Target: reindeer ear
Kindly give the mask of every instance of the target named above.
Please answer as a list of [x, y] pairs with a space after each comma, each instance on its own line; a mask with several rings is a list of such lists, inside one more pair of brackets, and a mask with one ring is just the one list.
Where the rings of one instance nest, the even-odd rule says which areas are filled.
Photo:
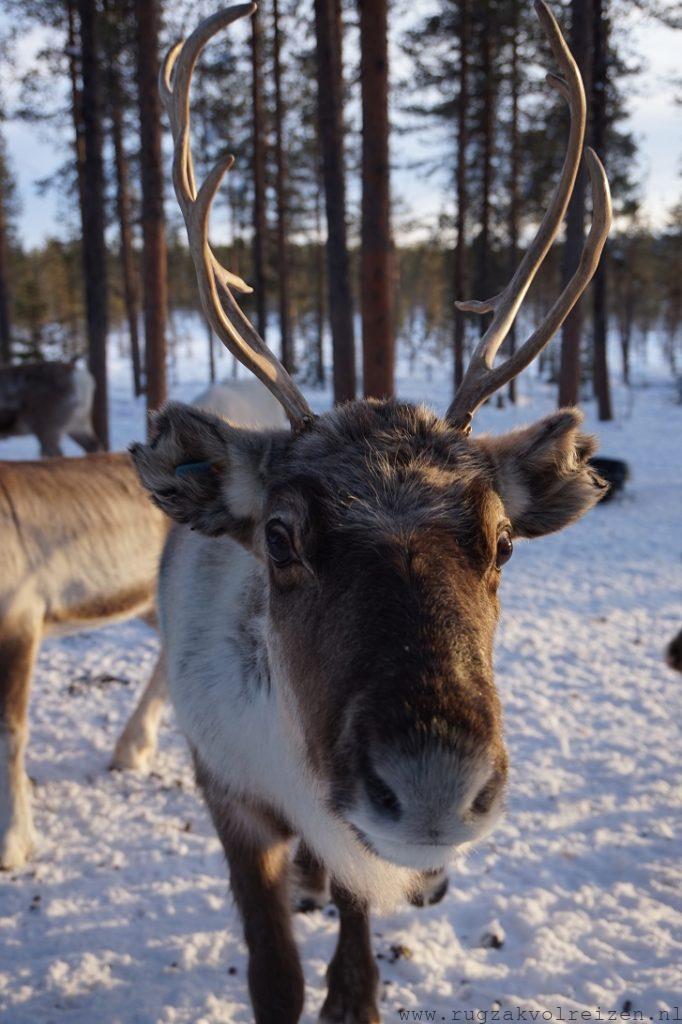
[[535, 537], [559, 530], [578, 519], [604, 496], [608, 486], [589, 465], [589, 459], [596, 449], [596, 439], [578, 432], [583, 416], [577, 409], [563, 409], [528, 427], [513, 431], [499, 438], [481, 438], [478, 442], [493, 464], [496, 488], [503, 502], [515, 536]]
[[130, 451], [140, 478], [158, 507], [174, 520], [210, 536], [229, 535], [247, 546], [251, 543], [254, 527], [261, 517], [266, 474], [277, 435], [272, 432], [240, 429], [209, 413], [178, 403], [170, 403], [160, 412], [153, 416], [150, 443], [132, 445]]

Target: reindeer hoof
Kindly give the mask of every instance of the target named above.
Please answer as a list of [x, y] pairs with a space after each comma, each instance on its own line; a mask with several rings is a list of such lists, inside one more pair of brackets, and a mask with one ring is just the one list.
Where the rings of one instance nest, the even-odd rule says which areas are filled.
[[291, 866], [291, 907], [294, 912], [307, 914], [325, 908], [331, 899], [329, 881], [326, 872], [322, 866], [311, 858], [307, 857], [303, 860], [294, 859]]
[[155, 749], [153, 745], [140, 743], [134, 739], [129, 739], [125, 733], [118, 740], [109, 766], [111, 770], [132, 771], [147, 773], [150, 769]]
[[442, 870], [422, 873], [421, 886], [410, 896], [409, 901], [413, 906], [421, 908], [439, 903], [443, 898], [448, 890], [449, 880], [445, 870], [441, 869]]
[[335, 955], [327, 970], [328, 992], [320, 1013], [319, 1024], [380, 1024], [381, 1018], [377, 1007], [376, 996], [379, 979], [379, 972], [375, 961], [370, 953], [364, 954], [361, 949], [355, 949], [346, 956]]
[[338, 1000], [327, 996], [318, 1019], [320, 1024], [380, 1024], [381, 1018], [378, 1010], [374, 1002], [368, 1003], [363, 1005], [360, 999]]
[[36, 846], [36, 837], [29, 810], [27, 814], [21, 815], [18, 819], [10, 822], [7, 828], [3, 830], [0, 825], [0, 870], [13, 870], [23, 867], [33, 854]]
[[303, 878], [299, 876], [294, 865], [291, 893], [291, 904], [294, 912], [308, 914], [325, 908], [331, 899], [327, 884], [321, 888], [314, 888]]

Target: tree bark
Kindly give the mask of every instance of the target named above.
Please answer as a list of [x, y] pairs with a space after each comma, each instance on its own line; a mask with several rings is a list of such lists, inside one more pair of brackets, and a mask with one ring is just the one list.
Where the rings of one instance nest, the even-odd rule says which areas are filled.
[[393, 252], [391, 234], [389, 136], [388, 101], [389, 90], [387, 0], [359, 0], [360, 25], [362, 106], [362, 163], [361, 296], [363, 361], [363, 387], [365, 397], [386, 398], [394, 395], [395, 349], [393, 326]]
[[[578, 404], [580, 388], [580, 347], [583, 325], [583, 310], [580, 299], [562, 326], [558, 404], [562, 406]], [[582, 165], [577, 177], [573, 194], [568, 209], [566, 224], [566, 236], [562, 264], [562, 288], [568, 283], [578, 264], [584, 241], [586, 175]], [[590, 53], [591, 41], [591, 0], [571, 0], [571, 14], [570, 47], [584, 80], [588, 96], [591, 71]]]
[[[494, 21], [490, 8], [490, 0], [484, 0], [484, 13], [481, 72], [483, 81], [482, 140], [482, 174], [481, 223], [478, 258], [478, 290], [481, 295], [487, 297], [491, 294], [489, 266], [490, 268], [490, 236], [491, 202], [493, 175], [493, 158], [495, 123], [494, 38]], [[482, 336], [487, 326], [486, 318], [479, 317], [479, 331]]]
[[261, 81], [261, 45], [260, 12], [256, 10], [251, 19], [252, 107], [254, 200], [253, 205], [253, 255], [257, 329], [261, 337], [265, 340], [267, 328], [267, 307], [265, 266], [266, 218], [265, 126], [263, 120], [262, 88]]
[[[456, 181], [457, 204], [456, 231], [453, 274], [453, 287], [455, 300], [462, 300], [466, 298], [467, 285], [466, 228], [468, 205], [467, 166], [469, 88], [469, 50], [470, 16], [468, 0], [460, 0], [459, 8], [460, 14], [459, 37], [460, 54], [459, 67], [459, 86], [457, 124], [457, 158]], [[454, 387], [456, 391], [464, 376], [464, 354], [466, 321], [463, 313], [455, 309], [454, 318]]]
[[320, 175], [317, 182], [315, 213], [316, 217], [316, 243], [314, 248], [316, 289], [315, 294], [315, 316], [316, 320], [315, 329], [314, 371], [314, 379], [317, 384], [323, 385], [325, 377], [324, 358], [325, 299], [325, 279], [324, 254], [321, 243], [322, 231], [323, 186]]
[[102, 112], [100, 75], [101, 57], [98, 41], [98, 14], [95, 0], [79, 0], [79, 11], [83, 89], [81, 97], [84, 148], [82, 226], [83, 242], [82, 246], [88, 338], [88, 365], [95, 382], [95, 392], [93, 402], [93, 428], [103, 449], [109, 448], [107, 376], [107, 277], [104, 208], [104, 173], [102, 153]]
[[76, 0], [66, 0], [67, 24], [67, 45], [68, 61], [71, 96], [71, 114], [74, 131], [74, 151], [79, 201], [79, 207], [82, 215], [85, 203], [84, 192], [84, 175], [85, 149], [83, 131], [82, 104], [82, 90], [79, 77], [78, 58], [80, 47], [76, 23]]
[[277, 212], [277, 257], [279, 300], [279, 317], [281, 340], [281, 356], [284, 367], [291, 373], [294, 369], [294, 358], [291, 319], [289, 276], [288, 219], [287, 184], [287, 171], [283, 143], [284, 106], [282, 97], [281, 40], [279, 21], [279, 0], [273, 0], [273, 27], [274, 31], [273, 44], [275, 101], [275, 145]]
[[[520, 83], [518, 62], [519, 30], [519, 7], [518, 0], [511, 0], [512, 29], [510, 74], [511, 110], [510, 135], [509, 221], [509, 267], [510, 279], [516, 270], [519, 254], [519, 237], [520, 199], [519, 194], [520, 167], [521, 161], [519, 131], [519, 95]], [[513, 319], [509, 332], [508, 339], [508, 353], [511, 358], [516, 349], [516, 319]], [[516, 403], [516, 378], [512, 378], [508, 386], [509, 399], [512, 403]]]
[[353, 307], [347, 239], [345, 174], [343, 144], [343, 96], [341, 25], [340, 7], [337, 0], [315, 0], [315, 10], [318, 92], [317, 102], [320, 140], [322, 157], [327, 227], [327, 277], [329, 304], [329, 315], [332, 335], [334, 396], [336, 403], [355, 398], [356, 384], [354, 344]]
[[134, 394], [138, 398], [143, 392], [138, 323], [139, 307], [139, 295], [132, 243], [131, 210], [128, 162], [124, 147], [120, 87], [118, 83], [118, 69], [112, 71], [112, 83], [111, 132], [114, 151], [116, 182], [116, 204], [119, 229], [119, 257], [123, 281], [124, 297], [129, 332]]
[[[608, 242], [593, 281], [592, 291], [593, 307], [593, 375], [595, 395], [597, 399], [599, 421], [612, 420], [612, 412], [607, 357], [608, 314], [607, 293]], [[607, 32], [608, 28], [607, 0], [593, 0], [593, 65], [592, 88], [592, 147], [604, 159], [607, 151], [607, 112], [606, 107], [608, 76]]]
[[164, 210], [164, 179], [161, 155], [160, 102], [158, 92], [158, 19], [157, 0], [135, 0], [137, 44], [137, 79], [140, 122], [140, 146], [142, 201], [144, 308], [146, 385], [147, 409], [151, 411], [160, 407], [167, 399], [166, 353], [167, 277], [167, 253]]

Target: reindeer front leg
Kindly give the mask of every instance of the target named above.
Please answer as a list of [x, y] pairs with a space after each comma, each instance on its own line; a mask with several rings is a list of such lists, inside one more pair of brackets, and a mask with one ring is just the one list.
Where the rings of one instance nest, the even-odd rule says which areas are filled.
[[297, 1024], [302, 1011], [304, 998], [304, 980], [299, 957], [292, 932], [288, 875], [290, 863], [290, 834], [266, 813], [234, 800], [213, 786], [198, 767], [197, 778], [202, 788], [229, 865], [231, 887], [242, 918], [249, 955], [248, 980], [256, 1024]]
[[0, 643], [0, 869], [11, 869], [21, 867], [33, 851], [35, 839], [31, 810], [29, 781], [25, 771], [24, 758], [28, 734], [27, 713], [31, 676], [40, 637], [40, 626], [35, 621], [20, 623], [4, 623]]
[[380, 1019], [376, 998], [379, 975], [371, 947], [368, 905], [357, 900], [336, 883], [332, 883], [332, 897], [339, 911], [340, 925], [337, 947], [327, 972], [328, 992], [320, 1014], [320, 1024], [376, 1024]]

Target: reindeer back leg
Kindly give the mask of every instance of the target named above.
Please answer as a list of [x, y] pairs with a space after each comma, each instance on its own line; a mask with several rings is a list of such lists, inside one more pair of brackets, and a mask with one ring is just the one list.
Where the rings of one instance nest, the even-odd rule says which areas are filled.
[[292, 908], [299, 913], [308, 913], [318, 909], [323, 909], [330, 900], [330, 893], [327, 873], [325, 867], [315, 856], [302, 839], [292, 863]]
[[41, 457], [45, 458], [62, 456], [61, 441], [62, 432], [61, 428], [57, 428], [45, 425], [40, 425], [35, 428], [35, 432], [39, 442], [40, 446]]
[[117, 770], [148, 770], [152, 758], [156, 750], [158, 731], [161, 717], [167, 701], [168, 689], [163, 654], [160, 654], [148, 683], [135, 709], [117, 742], [110, 767]]
[[27, 713], [31, 678], [41, 634], [40, 622], [28, 620], [14, 625], [4, 622], [0, 634], [0, 869], [11, 869], [21, 867], [31, 854], [35, 845], [35, 835], [32, 819], [30, 797], [30, 784], [26, 774], [24, 761], [28, 734]]
[[67, 435], [87, 453], [91, 453], [99, 451], [101, 447], [99, 440], [92, 432], [84, 428], [79, 429], [70, 429]]

